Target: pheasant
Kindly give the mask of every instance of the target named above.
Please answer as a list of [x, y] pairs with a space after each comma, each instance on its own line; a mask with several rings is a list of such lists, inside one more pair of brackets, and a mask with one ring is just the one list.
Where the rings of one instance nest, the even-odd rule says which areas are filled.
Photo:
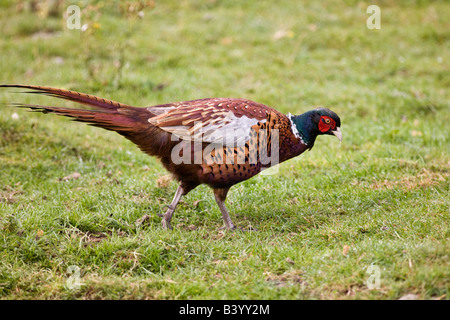
[[[141, 108], [78, 92], [43, 86], [23, 85], [0, 85], [2, 87], [29, 89], [28, 93], [43, 94], [76, 102], [90, 106], [90, 110], [26, 104], [14, 104], [14, 106], [28, 108], [35, 111], [69, 117], [75, 120], [116, 132], [135, 143], [142, 151], [152, 156], [156, 156], [179, 183], [173, 199], [162, 218], [162, 227], [171, 229], [171, 219], [177, 205], [182, 197], [201, 184], [206, 184], [212, 188], [226, 227], [230, 229], [236, 229], [228, 213], [225, 202], [230, 187], [250, 178], [265, 169], [299, 155], [312, 148], [318, 135], [334, 135], [341, 141], [340, 119], [337, 114], [327, 108], [318, 108], [299, 115], [284, 114], [263, 104], [244, 99], [232, 98], [210, 98], [164, 104]], [[138, 222], [148, 219], [149, 215], [144, 215]]]

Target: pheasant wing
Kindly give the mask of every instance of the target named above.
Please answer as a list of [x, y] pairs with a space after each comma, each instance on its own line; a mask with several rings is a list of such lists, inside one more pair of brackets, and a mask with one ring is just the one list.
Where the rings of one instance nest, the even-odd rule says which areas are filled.
[[260, 125], [266, 122], [270, 118], [270, 114], [277, 111], [264, 105], [252, 101], [241, 99], [218, 98], [216, 99], [204, 99], [150, 107], [148, 109], [151, 113], [157, 115], [148, 120], [151, 124], [156, 126], [163, 130], [171, 133], [179, 138], [184, 140], [197, 141], [209, 143], [220, 143], [226, 146], [243, 146], [250, 138], [250, 134], [252, 127]]

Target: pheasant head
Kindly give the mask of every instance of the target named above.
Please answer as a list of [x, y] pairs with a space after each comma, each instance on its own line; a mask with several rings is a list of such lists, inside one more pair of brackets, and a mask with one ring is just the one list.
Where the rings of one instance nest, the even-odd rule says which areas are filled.
[[331, 110], [324, 108], [318, 108], [296, 116], [290, 116], [293, 126], [293, 131], [296, 131], [306, 145], [307, 143], [309, 150], [313, 147], [315, 140], [318, 135], [334, 135], [342, 142], [342, 133], [340, 129], [341, 122], [339, 116]]

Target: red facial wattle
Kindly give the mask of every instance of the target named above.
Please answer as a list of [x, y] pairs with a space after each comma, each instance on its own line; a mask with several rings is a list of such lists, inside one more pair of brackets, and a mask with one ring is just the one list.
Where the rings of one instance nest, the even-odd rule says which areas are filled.
[[320, 118], [319, 125], [319, 130], [324, 133], [332, 129], [334, 130], [336, 127], [336, 122], [331, 118], [327, 116], [323, 116]]

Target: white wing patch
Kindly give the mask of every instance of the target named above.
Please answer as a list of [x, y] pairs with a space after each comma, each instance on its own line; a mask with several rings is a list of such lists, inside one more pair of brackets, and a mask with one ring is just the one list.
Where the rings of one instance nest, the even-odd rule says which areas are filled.
[[148, 107], [147, 110], [156, 115], [159, 115], [164, 114], [172, 110], [178, 108], [174, 106], [164, 107], [160, 107], [156, 106], [154, 107]]
[[237, 117], [231, 111], [225, 112], [217, 113], [217, 117], [211, 118], [206, 121], [195, 121], [191, 119], [187, 119], [181, 123], [184, 125], [168, 126], [162, 126], [161, 129], [171, 133], [181, 139], [186, 140], [211, 143], [215, 143], [230, 147], [240, 146], [244, 146], [246, 142], [250, 139], [250, 135], [251, 127], [257, 124], [266, 122], [266, 119], [260, 120], [245, 116]]

